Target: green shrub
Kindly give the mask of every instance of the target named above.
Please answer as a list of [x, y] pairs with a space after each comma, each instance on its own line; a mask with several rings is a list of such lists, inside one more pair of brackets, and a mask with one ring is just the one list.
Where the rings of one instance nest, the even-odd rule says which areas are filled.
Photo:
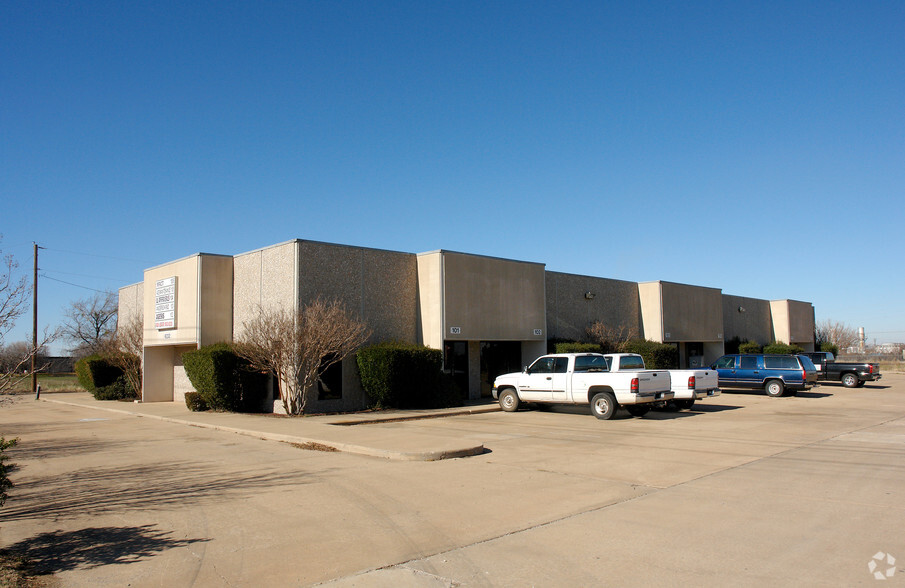
[[763, 347], [763, 353], [768, 354], [785, 354], [792, 355], [802, 353], [803, 349], [796, 345], [791, 345], [779, 342], [774, 342]]
[[832, 353], [832, 354], [837, 357], [839, 349], [838, 346], [830, 342], [823, 342], [820, 346], [820, 351]]
[[247, 361], [236, 354], [228, 343], [218, 343], [184, 353], [182, 358], [187, 376], [208, 409], [238, 412], [261, 412], [266, 391], [267, 375], [251, 370]]
[[599, 344], [593, 343], [569, 342], [559, 342], [554, 345], [554, 353], [603, 353], [602, 347]]
[[463, 395], [449, 375], [442, 373], [442, 356], [441, 351], [424, 346], [397, 342], [384, 342], [359, 349], [357, 359], [362, 387], [368, 395], [372, 406], [380, 408], [436, 408], [463, 405]]
[[128, 381], [125, 376], [120, 376], [116, 381], [108, 385], [96, 387], [91, 392], [95, 399], [100, 400], [128, 400], [137, 399], [139, 396]]
[[749, 354], [758, 354], [762, 352], [762, 346], [755, 341], [746, 340], [746, 341], [740, 344], [738, 348], [738, 353]]
[[204, 400], [198, 392], [187, 392], [185, 395], [185, 402], [188, 409], [193, 412], [205, 411], [210, 410]]
[[619, 351], [625, 353], [635, 353], [643, 356], [646, 369], [676, 369], [678, 366], [678, 349], [675, 345], [666, 343], [658, 343], [653, 341], [638, 339], [634, 339], [621, 344]]
[[81, 359], [76, 362], [75, 369], [79, 384], [87, 391], [92, 392], [97, 388], [109, 386], [113, 384], [123, 375], [123, 371], [101, 355], [95, 354]]

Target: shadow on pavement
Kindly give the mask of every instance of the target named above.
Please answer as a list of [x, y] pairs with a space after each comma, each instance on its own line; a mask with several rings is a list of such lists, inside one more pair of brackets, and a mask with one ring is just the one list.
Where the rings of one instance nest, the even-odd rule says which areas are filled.
[[185, 539], [171, 538], [171, 533], [155, 529], [151, 524], [135, 527], [95, 527], [66, 532], [58, 531], [43, 533], [6, 547], [4, 551], [22, 556], [27, 559], [32, 570], [41, 574], [56, 573], [80, 568], [89, 569], [105, 565], [133, 563], [153, 556], [167, 549], [185, 547], [193, 543], [210, 541], [210, 539]]
[[171, 461], [144, 466], [98, 467], [34, 479], [27, 479], [17, 482], [15, 495], [4, 505], [1, 517], [5, 520], [17, 520], [33, 518], [72, 518], [139, 509], [157, 509], [172, 506], [239, 498], [253, 494], [262, 488], [272, 489], [285, 485], [296, 486], [310, 482], [311, 475], [297, 470], [227, 474], [200, 463]]

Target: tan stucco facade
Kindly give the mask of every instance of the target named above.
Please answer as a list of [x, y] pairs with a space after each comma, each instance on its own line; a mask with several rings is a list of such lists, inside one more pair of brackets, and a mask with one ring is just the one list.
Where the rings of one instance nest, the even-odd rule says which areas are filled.
[[792, 300], [775, 300], [770, 302], [775, 339], [780, 342], [799, 345], [807, 351], [813, 351], [815, 324], [815, 315], [813, 307], [810, 303]]
[[[120, 322], [137, 315], [144, 319], [143, 401], [182, 401], [191, 387], [183, 369], [182, 354], [204, 345], [241, 338], [245, 323], [263, 309], [296, 309], [318, 298], [341, 301], [348, 311], [369, 325], [371, 343], [390, 340], [418, 343], [442, 350], [450, 368], [471, 399], [488, 392], [489, 365], [505, 355], [507, 364], [525, 365], [545, 352], [548, 339], [586, 340], [588, 327], [598, 321], [654, 341], [676, 344], [683, 367], [717, 359], [727, 338], [781, 340], [807, 347], [813, 341], [814, 313], [811, 303], [788, 300], [772, 301], [725, 295], [718, 289], [659, 281], [639, 283], [547, 271], [544, 264], [440, 250], [416, 254], [300, 240], [293, 240], [234, 256], [198, 254], [145, 270], [144, 281], [120, 289]], [[367, 404], [353, 356], [341, 363], [342, 398], [313, 399], [308, 406], [312, 412], [360, 409]]]
[[547, 324], [550, 339], [583, 340], [587, 335], [587, 330], [594, 322], [600, 322], [613, 329], [621, 329], [638, 337], [643, 331], [638, 283], [547, 271], [545, 283]]

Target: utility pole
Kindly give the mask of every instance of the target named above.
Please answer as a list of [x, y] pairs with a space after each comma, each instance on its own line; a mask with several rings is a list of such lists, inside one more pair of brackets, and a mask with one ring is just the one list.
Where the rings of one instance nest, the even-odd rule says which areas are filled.
[[36, 364], [38, 349], [38, 279], [38, 245], [34, 241], [34, 263], [33, 286], [33, 344], [31, 361], [32, 383], [32, 388], [31, 393], [37, 394], [37, 377]]

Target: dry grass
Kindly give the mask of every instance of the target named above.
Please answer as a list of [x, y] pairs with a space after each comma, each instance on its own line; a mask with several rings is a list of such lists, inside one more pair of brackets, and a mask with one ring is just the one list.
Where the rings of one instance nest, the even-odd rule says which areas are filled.
[[336, 448], [326, 445], [320, 443], [312, 442], [307, 442], [305, 443], [290, 443], [291, 446], [301, 449], [314, 451], [333, 452], [339, 452]]
[[[76, 391], [81, 392], [85, 391], [79, 384], [75, 374], [38, 374], [38, 384], [43, 392], [67, 392]], [[18, 394], [31, 393], [31, 375], [27, 376], [15, 377], [14, 383], [12, 387], [7, 393]]]

